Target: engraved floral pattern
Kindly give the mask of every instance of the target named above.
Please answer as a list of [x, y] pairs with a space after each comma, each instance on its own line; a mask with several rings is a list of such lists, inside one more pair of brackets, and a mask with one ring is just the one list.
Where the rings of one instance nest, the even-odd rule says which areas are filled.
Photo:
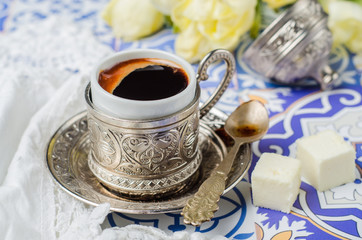
[[[330, 31], [326, 29], [323, 29], [317, 33], [315, 39], [308, 44], [298, 55], [289, 61], [280, 66], [280, 69], [284, 69], [282, 71], [278, 71], [274, 76], [278, 79], [289, 79], [292, 81], [304, 77], [305, 73], [305, 69], [312, 69], [315, 67], [321, 67], [315, 63], [328, 58], [328, 54], [330, 50], [332, 44], [332, 40]], [[310, 73], [313, 74], [313, 72]]]
[[178, 142], [180, 138], [180, 133], [176, 129], [172, 129], [172, 130], [164, 132], [149, 134], [128, 134], [122, 136], [120, 143], [122, 152], [124, 157], [119, 165], [119, 169], [122, 173], [125, 169], [128, 173], [127, 168], [132, 168], [139, 174], [143, 175], [159, 173], [167, 169], [162, 168], [163, 164], [175, 155], [177, 148]]
[[[89, 140], [84, 138], [88, 130], [87, 119], [84, 117], [79, 119], [71, 125], [66, 128], [61, 135], [58, 136], [55, 142], [50, 156], [48, 156], [48, 161], [51, 159], [51, 162], [48, 162], [49, 165], [56, 175], [56, 179], [67, 186], [67, 189], [81, 195], [86, 194], [88, 199], [92, 201], [99, 202], [100, 200], [96, 193], [91, 192], [89, 187], [85, 182], [97, 182], [94, 176], [90, 174], [87, 161], [77, 161], [71, 162], [70, 159], [83, 158], [87, 159], [87, 154], [89, 147]], [[77, 145], [82, 151], [73, 152], [69, 150]], [[85, 181], [79, 181], [78, 177], [87, 180]]]
[[180, 153], [184, 159], [191, 159], [195, 157], [195, 155], [197, 152], [198, 141], [199, 127], [198, 128], [199, 123], [198, 114], [194, 114], [190, 120], [186, 125], [183, 132], [182, 137], [180, 142], [183, 146], [183, 147], [179, 149], [183, 150]]
[[[200, 145], [198, 153], [189, 168], [185, 168], [170, 178], [162, 178], [157, 181], [148, 180], [146, 181], [125, 181], [121, 183], [133, 189], [139, 189], [143, 191], [149, 189], [161, 188], [174, 183], [189, 174], [196, 165], [200, 164], [202, 158], [207, 159], [207, 162], [203, 162], [200, 173], [201, 178], [200, 182], [190, 185], [182, 195], [175, 195], [175, 198], [166, 200], [158, 200], [154, 202], [147, 202], [118, 199], [103, 186], [98, 180], [95, 175], [90, 169], [95, 162], [87, 162], [92, 156], [88, 155], [90, 148], [90, 143], [89, 132], [87, 129], [87, 123], [86, 112], [78, 114], [75, 118], [68, 121], [64, 129], [60, 129], [58, 134], [54, 135], [54, 146], [50, 145], [48, 149], [48, 156], [47, 161], [54, 178], [72, 195], [83, 201], [99, 204], [105, 202], [109, 202], [115, 211], [122, 211], [136, 213], [158, 213], [161, 211], [173, 211], [176, 209], [181, 209], [184, 205], [186, 200], [192, 196], [197, 190], [201, 182], [209, 176], [211, 172], [219, 162], [224, 152], [221, 147], [221, 139], [215, 138], [208, 128], [204, 128], [205, 125], [215, 130], [215, 126], [210, 122], [205, 124], [204, 120], [209, 119], [216, 119], [221, 121], [226, 118], [226, 115], [217, 112], [213, 114], [209, 113], [203, 118], [198, 141]], [[228, 177], [232, 180], [227, 184], [228, 190], [236, 182], [240, 181], [239, 177], [242, 173], [240, 172]], [[245, 145], [242, 155], [251, 159], [250, 145]], [[240, 164], [243, 158], [241, 156], [236, 162]], [[113, 179], [114, 183], [122, 179]], [[110, 177], [109, 181], [113, 181]], [[71, 141], [69, 136], [72, 136]]]
[[301, 4], [308, 5], [297, 12], [292, 10], [289, 14], [290, 19], [282, 26], [278, 30], [271, 38], [267, 44], [266, 47], [261, 49], [261, 56], [270, 57], [270, 61], [276, 60], [280, 53], [286, 50], [295, 41], [301, 36], [318, 21], [323, 17], [323, 12], [321, 7], [318, 3], [311, 1], [301, 1], [297, 4], [303, 5]]
[[125, 193], [133, 193], [140, 190], [154, 191], [158, 189], [161, 191], [165, 191], [170, 188], [176, 188], [195, 173], [201, 163], [201, 157], [200, 150], [198, 150], [199, 116], [199, 112], [193, 112], [192, 114], [168, 126], [164, 129], [156, 127], [142, 130], [138, 129], [137, 130], [113, 125], [102, 121], [96, 118], [92, 114], [88, 113], [88, 122], [90, 131], [91, 147], [89, 158], [89, 168], [97, 178], [105, 184]]
[[293, 83], [302, 78], [310, 75], [314, 76], [315, 67], [318, 62], [318, 67], [330, 52], [331, 42], [331, 35], [326, 26], [326, 15], [317, 1], [313, 0], [300, 0], [284, 13], [280, 17], [278, 21], [270, 25], [271, 27], [263, 32], [264, 35], [257, 39], [245, 53], [244, 58], [253, 69], [269, 78], [273, 78], [283, 83]]
[[90, 154], [94, 155], [94, 159], [98, 159], [99, 164], [106, 166], [113, 165], [116, 160], [116, 151], [114, 141], [111, 137], [109, 133], [102, 128], [94, 119], [90, 119], [88, 122], [89, 129], [90, 133], [91, 145], [91, 149]]

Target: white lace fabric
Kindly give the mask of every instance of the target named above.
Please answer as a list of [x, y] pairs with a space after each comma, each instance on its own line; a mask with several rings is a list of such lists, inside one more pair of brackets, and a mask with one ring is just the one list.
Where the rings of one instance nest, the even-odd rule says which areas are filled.
[[[22, 26], [15, 31], [1, 36], [0, 47], [0, 62], [1, 66], [0, 77], [0, 177], [0, 239], [10, 240], [15, 239], [195, 239], [208, 239], [200, 233], [177, 232], [170, 236], [158, 228], [135, 225], [131, 225], [120, 228], [101, 229], [101, 225], [109, 211], [109, 204], [104, 204], [94, 208], [86, 205], [70, 196], [55, 183], [47, 168], [45, 158], [47, 145], [51, 137], [61, 124], [74, 115], [85, 109], [85, 103], [83, 97], [90, 70], [100, 59], [112, 53], [111, 49], [99, 43], [90, 32], [64, 19], [54, 18], [49, 18], [35, 25], [29, 23]], [[221, 235], [212, 239], [222, 239]]]

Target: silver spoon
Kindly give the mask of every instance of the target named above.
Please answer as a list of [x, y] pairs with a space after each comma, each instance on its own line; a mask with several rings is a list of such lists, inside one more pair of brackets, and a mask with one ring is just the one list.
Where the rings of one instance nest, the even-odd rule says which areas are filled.
[[266, 133], [269, 127], [269, 118], [267, 110], [262, 103], [256, 100], [251, 100], [240, 105], [227, 119], [224, 127], [226, 132], [234, 139], [235, 143], [224, 159], [216, 169], [212, 173], [201, 185], [197, 193], [192, 198], [188, 200], [181, 214], [184, 216], [184, 223], [199, 226], [202, 222], [209, 221], [214, 216], [214, 212], [218, 210], [218, 206], [217, 204], [225, 188], [226, 181], [237, 153], [241, 145], [245, 143], [250, 143], [261, 139]]

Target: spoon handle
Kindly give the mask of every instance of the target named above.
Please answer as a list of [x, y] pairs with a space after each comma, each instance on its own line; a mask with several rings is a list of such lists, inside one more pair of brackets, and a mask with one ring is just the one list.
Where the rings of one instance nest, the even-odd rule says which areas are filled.
[[184, 224], [191, 224], [195, 226], [199, 226], [202, 222], [209, 221], [214, 216], [214, 212], [218, 210], [218, 202], [221, 196], [225, 189], [226, 181], [237, 153], [239, 149], [242, 142], [236, 141], [234, 145], [220, 164], [212, 173], [201, 185], [199, 189], [193, 197], [188, 200], [181, 214], [184, 216]]

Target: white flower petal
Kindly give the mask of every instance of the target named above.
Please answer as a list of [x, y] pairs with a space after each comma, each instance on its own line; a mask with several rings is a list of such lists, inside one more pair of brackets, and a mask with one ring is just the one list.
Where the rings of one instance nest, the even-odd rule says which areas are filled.
[[135, 40], [148, 35], [158, 30], [162, 27], [164, 20], [163, 14], [158, 11], [151, 3], [150, 0], [139, 0], [135, 1], [123, 0], [112, 0], [109, 4], [105, 9], [102, 15], [105, 20], [112, 28], [114, 35], [117, 37], [123, 38], [124, 40], [129, 41]]
[[358, 53], [362, 53], [362, 5], [353, 2], [345, 1], [331, 1], [328, 7], [329, 11], [328, 26], [333, 34], [334, 42], [337, 44], [344, 44], [353, 52]]

